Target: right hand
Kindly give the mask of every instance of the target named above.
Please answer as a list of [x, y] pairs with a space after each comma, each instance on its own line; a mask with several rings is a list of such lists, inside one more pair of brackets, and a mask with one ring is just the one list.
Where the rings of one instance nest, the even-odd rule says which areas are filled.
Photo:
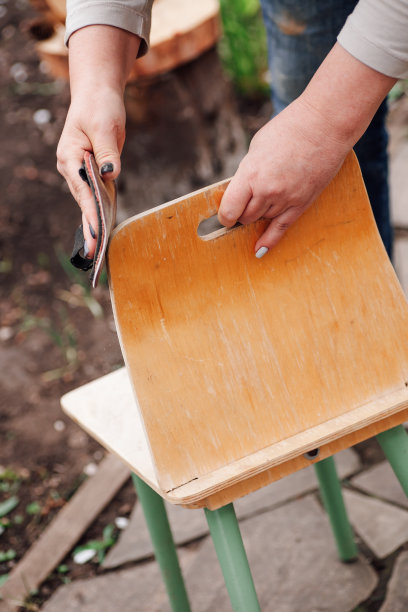
[[125, 140], [125, 111], [123, 99], [123, 92], [94, 83], [85, 88], [73, 98], [68, 113], [63, 131], [57, 149], [57, 169], [66, 180], [73, 196], [81, 208], [83, 231], [87, 249], [87, 257], [93, 259], [97, 241], [92, 236], [89, 225], [97, 232], [98, 226], [98, 220], [94, 202], [90, 188], [81, 178], [78, 172], [82, 165], [85, 151], [93, 152], [100, 171], [105, 164], [112, 163], [113, 171], [102, 174], [103, 178], [113, 180], [119, 175], [121, 166], [120, 156]]

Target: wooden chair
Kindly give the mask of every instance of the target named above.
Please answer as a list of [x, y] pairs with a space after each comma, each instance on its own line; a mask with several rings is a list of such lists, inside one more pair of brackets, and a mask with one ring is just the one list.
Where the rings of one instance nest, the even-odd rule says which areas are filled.
[[227, 181], [133, 217], [114, 230], [108, 257], [111, 296], [127, 370], [122, 369], [67, 394], [61, 401], [65, 411], [108, 449], [116, 453], [131, 467], [174, 610], [189, 610], [188, 602], [161, 498], [191, 508], [204, 507], [234, 609], [247, 612], [260, 610], [233, 508], [232, 501], [314, 462], [342, 561], [352, 560], [357, 554], [332, 457], [338, 451], [376, 435], [408, 496], [408, 438], [402, 424], [408, 417], [408, 310], [406, 301], [378, 235], [356, 158], [350, 153], [338, 175], [277, 246], [261, 261], [254, 257], [254, 245], [266, 222], [206, 233], [207, 219], [215, 214]]

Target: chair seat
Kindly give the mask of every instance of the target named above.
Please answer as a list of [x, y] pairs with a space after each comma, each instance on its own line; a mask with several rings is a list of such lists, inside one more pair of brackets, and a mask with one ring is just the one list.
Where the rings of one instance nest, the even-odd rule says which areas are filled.
[[[194, 480], [171, 491], [163, 490], [158, 482], [139, 408], [126, 369], [122, 368], [63, 395], [61, 401], [64, 412], [106, 448], [119, 456], [136, 474], [165, 499], [171, 503], [193, 508], [204, 507], [216, 509], [228, 503], [292, 472], [306, 467], [311, 461], [303, 456], [307, 451], [320, 447], [319, 460], [403, 422], [408, 419], [408, 388], [397, 391], [284, 441], [279, 442]], [[357, 422], [360, 428], [355, 429]]]

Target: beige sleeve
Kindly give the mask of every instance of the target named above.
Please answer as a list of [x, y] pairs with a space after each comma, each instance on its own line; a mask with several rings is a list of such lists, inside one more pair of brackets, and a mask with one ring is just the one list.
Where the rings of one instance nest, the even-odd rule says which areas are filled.
[[142, 40], [138, 55], [140, 57], [148, 51], [151, 19], [151, 9], [153, 0], [118, 0], [114, 1], [102, 0], [67, 0], [67, 9], [65, 43], [68, 44], [69, 38], [75, 31], [83, 27], [91, 25], [111, 25], [131, 32], [139, 36]]
[[408, 0], [360, 0], [354, 11], [348, 18], [338, 37], [338, 41], [345, 50], [366, 65], [388, 76], [399, 78], [408, 78]]

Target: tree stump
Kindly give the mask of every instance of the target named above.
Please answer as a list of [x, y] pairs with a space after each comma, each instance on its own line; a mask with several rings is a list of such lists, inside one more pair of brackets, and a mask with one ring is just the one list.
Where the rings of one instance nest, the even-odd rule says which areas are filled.
[[120, 183], [121, 203], [129, 215], [150, 208], [232, 175], [246, 151], [247, 142], [237, 109], [232, 89], [222, 70], [216, 50], [212, 49], [195, 60], [153, 80], [140, 80], [128, 84], [125, 99], [127, 114], [127, 138], [122, 158], [123, 170]]

